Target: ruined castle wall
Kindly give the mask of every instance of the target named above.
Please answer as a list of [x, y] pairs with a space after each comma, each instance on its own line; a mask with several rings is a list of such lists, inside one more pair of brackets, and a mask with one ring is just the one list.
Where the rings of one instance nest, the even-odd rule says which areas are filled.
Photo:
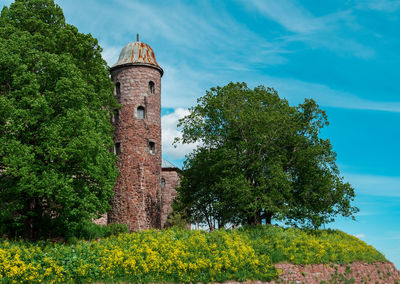
[[[112, 209], [108, 215], [108, 222], [115, 222], [127, 224], [130, 230], [134, 230], [161, 227], [161, 101], [161, 74], [159, 70], [150, 66], [140, 65], [133, 65], [116, 68], [111, 72], [113, 83], [120, 82], [120, 96], [115, 89], [115, 95], [121, 106], [118, 119], [114, 118], [115, 130], [114, 142], [119, 144], [118, 166], [120, 174], [114, 188], [115, 194], [111, 202]], [[145, 107], [145, 119], [138, 118], [138, 107]], [[154, 94], [149, 87], [149, 81], [154, 82]], [[150, 143], [154, 143], [154, 150], [151, 149]]]
[[178, 187], [179, 183], [179, 178], [178, 174], [177, 169], [169, 168], [165, 169], [162, 169], [162, 177], [165, 181], [165, 184], [162, 189], [162, 196], [161, 219], [161, 224], [162, 228], [164, 228], [169, 214], [173, 212], [171, 204], [172, 205], [173, 201], [177, 194], [176, 189]]

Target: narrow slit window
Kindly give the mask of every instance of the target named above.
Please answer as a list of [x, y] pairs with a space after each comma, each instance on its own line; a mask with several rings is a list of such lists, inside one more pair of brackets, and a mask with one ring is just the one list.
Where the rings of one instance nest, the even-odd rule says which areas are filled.
[[121, 86], [120, 82], [118, 82], [115, 84], [116, 90], [116, 95], [119, 97], [121, 94]]
[[161, 181], [161, 188], [164, 189], [166, 184], [166, 182], [164, 178], [162, 178]]
[[156, 93], [155, 92], [155, 85], [153, 81], [150, 81], [149, 84], [149, 92], [152, 94]]
[[115, 110], [114, 113], [114, 124], [117, 125], [118, 125], [119, 121], [119, 110]]
[[150, 141], [148, 145], [149, 151], [149, 153], [154, 154], [155, 152], [155, 142]]
[[145, 119], [145, 108], [143, 106], [139, 106], [137, 109], [137, 118], [140, 119]]
[[121, 153], [121, 144], [120, 142], [116, 142], [115, 145], [115, 153], [118, 157]]

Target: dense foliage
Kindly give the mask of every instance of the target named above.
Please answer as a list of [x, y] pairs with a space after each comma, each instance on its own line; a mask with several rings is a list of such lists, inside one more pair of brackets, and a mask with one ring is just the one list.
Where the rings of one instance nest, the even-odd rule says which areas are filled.
[[372, 247], [354, 237], [339, 231], [306, 231], [267, 226], [226, 231], [222, 230], [213, 232], [176, 230], [153, 231], [144, 231], [116, 236], [91, 242], [81, 241], [73, 245], [45, 242], [32, 243], [23, 241], [12, 242], [4, 240], [0, 242], [0, 282], [7, 282], [15, 281], [19, 283], [46, 282], [66, 283], [113, 282], [124, 281], [137, 283], [156, 282], [170, 283], [174, 282], [203, 283], [219, 281], [256, 279], [266, 281], [279, 275], [272, 263], [283, 261], [299, 264], [336, 262], [347, 263], [354, 261], [363, 261], [367, 262], [386, 261], [384, 257]]
[[187, 156], [175, 205], [175, 209], [189, 216], [192, 222], [207, 224], [211, 230], [217, 227], [242, 224], [259, 224], [264, 220], [269, 224], [273, 218], [292, 224], [317, 227], [324, 223], [333, 221], [336, 215], [351, 216], [358, 210], [350, 204], [354, 197], [354, 191], [350, 184], [344, 182], [335, 163], [336, 157], [329, 140], [320, 138], [320, 130], [328, 124], [326, 115], [313, 100], [307, 99], [299, 106], [290, 106], [286, 100], [280, 98], [275, 90], [261, 86], [251, 89], [244, 83], [231, 83], [225, 86], [213, 88], [198, 100], [198, 104], [190, 109], [190, 114], [180, 120], [179, 124], [184, 134], [177, 142], [190, 143], [197, 142], [200, 146], [192, 153]]
[[57, 234], [65, 235], [77, 233], [83, 225], [109, 209], [109, 201], [113, 193], [112, 188], [117, 175], [115, 155], [110, 150], [113, 146], [110, 114], [117, 105], [112, 95], [113, 89], [106, 62], [102, 59], [98, 42], [90, 34], [86, 35], [78, 32], [77, 28], [66, 23], [61, 8], [54, 4], [53, 0], [17, 0], [8, 7], [2, 9], [0, 19], [0, 234], [17, 235], [34, 238]]

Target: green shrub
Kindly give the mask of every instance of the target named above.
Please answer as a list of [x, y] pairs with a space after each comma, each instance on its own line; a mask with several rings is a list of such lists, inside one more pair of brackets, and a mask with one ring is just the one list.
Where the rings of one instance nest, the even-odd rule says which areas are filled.
[[76, 245], [78, 242], [78, 238], [73, 236], [74, 237], [70, 237], [67, 239], [67, 243], [71, 245]]
[[90, 240], [107, 237], [114, 235], [118, 235], [122, 233], [127, 233], [128, 231], [129, 233], [128, 228], [125, 224], [113, 223], [106, 225], [99, 225], [91, 222], [85, 224], [76, 232], [75, 232], [73, 236], [72, 236], [68, 238], [75, 237], [76, 237], [80, 239]]
[[104, 227], [105, 231], [104, 236], [107, 237], [114, 235], [118, 235], [124, 233], [128, 233], [129, 231], [127, 225], [123, 224], [115, 223], [111, 223]]
[[105, 226], [100, 225], [91, 222], [84, 224], [85, 225], [80, 228], [80, 230], [75, 233], [75, 236], [80, 239], [92, 240], [92, 239], [105, 237], [106, 230]]
[[185, 229], [190, 222], [189, 222], [187, 217], [184, 214], [184, 213], [174, 211], [170, 214], [169, 214], [167, 219], [166, 226], [167, 228], [171, 228], [175, 227], [176, 228]]

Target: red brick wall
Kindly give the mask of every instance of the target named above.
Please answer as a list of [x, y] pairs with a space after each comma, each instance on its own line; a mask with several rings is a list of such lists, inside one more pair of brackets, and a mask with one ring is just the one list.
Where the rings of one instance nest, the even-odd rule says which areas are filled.
[[[161, 177], [161, 72], [153, 67], [141, 65], [114, 68], [111, 72], [113, 83], [120, 82], [121, 97], [116, 97], [121, 105], [119, 112], [119, 122], [116, 126], [114, 142], [121, 142], [121, 153], [118, 160], [118, 166], [120, 173], [114, 189], [115, 193], [111, 203], [112, 209], [108, 215], [108, 222], [115, 222], [127, 224], [130, 230], [157, 228], [161, 228]], [[137, 119], [136, 111], [139, 106], [146, 107], [146, 119]], [[155, 154], [150, 153], [148, 147], [148, 141], [155, 142]], [[155, 85], [155, 93], [151, 94], [149, 90], [149, 81], [153, 81]]]
[[161, 226], [164, 227], [167, 220], [168, 216], [172, 211], [172, 207], [171, 206], [173, 202], [173, 201], [177, 194], [176, 189], [179, 184], [179, 177], [177, 171], [177, 169], [168, 168], [166, 169], [162, 169], [162, 176], [165, 180], [165, 186], [162, 190], [162, 196], [161, 219]]

